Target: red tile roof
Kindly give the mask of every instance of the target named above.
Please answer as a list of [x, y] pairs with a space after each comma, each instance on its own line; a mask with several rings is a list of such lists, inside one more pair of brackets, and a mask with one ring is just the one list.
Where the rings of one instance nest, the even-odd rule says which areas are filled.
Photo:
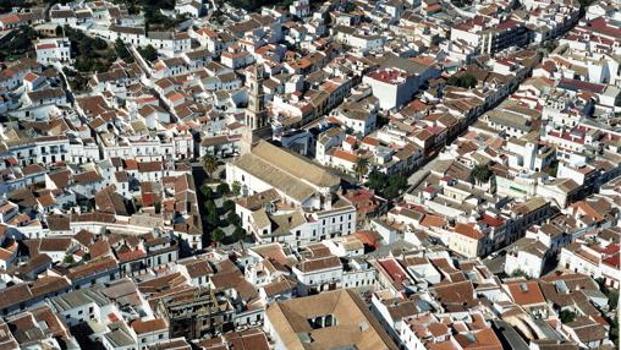
[[456, 233], [477, 240], [484, 238], [484, 234], [479, 231], [476, 229], [474, 224], [465, 224], [459, 223], [455, 226], [454, 231]]
[[537, 281], [517, 281], [515, 282], [510, 282], [507, 286], [512, 297], [515, 303], [522, 306], [526, 306], [538, 304], [545, 303], [545, 299]]

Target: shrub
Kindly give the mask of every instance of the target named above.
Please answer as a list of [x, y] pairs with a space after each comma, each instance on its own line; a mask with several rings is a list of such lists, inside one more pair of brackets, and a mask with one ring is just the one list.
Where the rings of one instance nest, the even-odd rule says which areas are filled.
[[216, 242], [221, 242], [225, 237], [226, 236], [223, 230], [222, 230], [218, 228], [212, 232], [212, 240]]
[[230, 193], [230, 189], [228, 184], [226, 183], [220, 183], [217, 187], [217, 191], [221, 194], [223, 195], [228, 194]]
[[241, 218], [234, 212], [230, 212], [227, 216], [227, 221], [231, 224], [235, 226], [237, 226], [241, 225]]
[[235, 202], [231, 200], [225, 200], [223, 204], [223, 210], [226, 212], [234, 211], [235, 209]]
[[245, 238], [247, 234], [246, 230], [240, 227], [236, 227], [236, 228], [233, 233], [233, 237], [235, 241], [239, 241], [245, 239]]
[[465, 73], [458, 76], [456, 75], [451, 76], [447, 81], [448, 84], [451, 85], [464, 88], [471, 88], [476, 87], [477, 83], [477, 79], [476, 78], [473, 74], [469, 73]]

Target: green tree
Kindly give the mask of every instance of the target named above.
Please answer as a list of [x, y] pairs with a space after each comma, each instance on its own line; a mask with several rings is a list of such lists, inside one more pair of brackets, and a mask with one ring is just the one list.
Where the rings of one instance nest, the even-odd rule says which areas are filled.
[[241, 183], [240, 185], [239, 181], [235, 181], [232, 183], [231, 190], [232, 192], [236, 197], [240, 195], [241, 191]]
[[246, 230], [238, 226], [239, 227], [236, 227], [233, 233], [233, 239], [236, 241], [244, 240], [247, 234]]
[[619, 291], [615, 289], [610, 288], [606, 294], [609, 299], [609, 303], [608, 304], [610, 309], [613, 310], [617, 308], [619, 299]]
[[202, 163], [204, 168], [211, 178], [213, 178], [214, 174], [218, 167], [218, 162], [216, 158], [210, 155], [205, 155], [202, 159]]
[[135, 60], [134, 59], [132, 55], [127, 48], [124, 42], [119, 38], [115, 41], [115, 49], [117, 56], [127, 63], [131, 63]]
[[407, 185], [407, 178], [399, 174], [389, 177], [388, 184], [381, 194], [388, 199], [394, 199], [400, 195], [401, 191], [406, 189]]
[[221, 183], [217, 186], [217, 190], [221, 195], [225, 195], [230, 193], [230, 189], [228, 185], [229, 184], [222, 182], [224, 183]]
[[523, 270], [519, 269], [516, 269], [512, 272], [511, 277], [523, 277], [527, 278], [529, 277]]
[[562, 323], [565, 324], [573, 322], [577, 316], [575, 312], [568, 310], [562, 310], [559, 315], [559, 317]]
[[227, 216], [227, 221], [231, 224], [235, 226], [240, 226], [242, 221], [240, 217], [234, 212], [229, 212]]
[[225, 212], [230, 212], [235, 210], [235, 202], [231, 200], [227, 200], [223, 203], [222, 207]]
[[594, 0], [579, 0], [579, 3], [583, 9], [584, 8], [589, 7], [591, 5], [596, 1]]
[[387, 180], [387, 176], [384, 174], [376, 170], [374, 170], [368, 175], [366, 186], [374, 190], [379, 193], [383, 190], [386, 184]]
[[205, 197], [206, 199], [210, 199], [214, 198], [214, 194], [213, 191], [209, 185], [206, 184], [201, 187], [201, 191]]
[[487, 183], [492, 176], [493, 174], [489, 168], [487, 164], [483, 165], [476, 165], [472, 171], [470, 176], [472, 177], [473, 183], [475, 181], [479, 184]]
[[610, 337], [611, 339], [614, 343], [617, 348], [619, 347], [619, 319], [617, 315], [614, 315], [617, 317], [613, 317], [611, 321], [610, 327]]
[[[100, 38], [94, 38], [96, 39], [92, 39], [91, 38], [93, 47], [97, 50], [104, 50], [108, 48], [108, 45], [106, 41]], [[87, 37], [89, 36], [84, 35]]]
[[372, 189], [381, 196], [387, 199], [394, 199], [400, 195], [402, 191], [407, 188], [407, 179], [404, 175], [399, 174], [388, 176], [376, 170], [372, 170], [369, 174], [367, 178], [366, 186]]
[[595, 281], [598, 283], [599, 287], [602, 292], [608, 299], [608, 305], [610, 310], [614, 310], [616, 309], [618, 305], [619, 295], [619, 291], [613, 288], [611, 288], [605, 284], [605, 279], [603, 278], [599, 278]]
[[158, 54], [157, 49], [156, 49], [151, 45], [147, 45], [147, 46], [143, 48], [139, 48], [138, 51], [143, 58], [143, 59], [147, 61], [152, 62], [156, 61], [158, 58]]
[[556, 160], [553, 160], [547, 168], [546, 171], [547, 174], [553, 177], [555, 177], [557, 176], [559, 161], [555, 159]]
[[16, 59], [29, 52], [34, 50], [33, 42], [37, 37], [36, 31], [29, 26], [23, 26], [18, 29], [8, 33], [4, 39], [2, 44], [0, 47], [0, 60], [11, 59]]
[[208, 200], [205, 205], [206, 211], [206, 219], [208, 224], [212, 226], [218, 226], [219, 222], [219, 217], [218, 213], [217, 208], [213, 200]]
[[72, 57], [75, 57], [76, 60], [73, 67], [80, 72], [103, 72], [109, 70], [112, 63], [117, 57], [116, 51], [112, 48], [109, 48], [107, 42], [100, 38], [93, 38], [80, 31], [65, 25], [64, 30], [71, 43]]
[[359, 180], [360, 180], [368, 173], [369, 169], [369, 162], [368, 158], [358, 158], [358, 159], [355, 165], [354, 170]]
[[465, 73], [461, 74], [456, 74], [452, 76], [447, 80], [447, 84], [459, 87], [466, 88], [472, 88], [476, 87], [477, 83], [477, 79], [476, 78], [473, 74], [469, 73]]
[[65, 256], [63, 260], [64, 263], [70, 265], [74, 264], [75, 262], [73, 255], [68, 255], [70, 254], [66, 255]]
[[140, 6], [138, 5], [136, 0], [127, 0], [126, 3], [127, 8], [130, 15], [136, 15], [140, 13]]
[[222, 230], [218, 228], [212, 232], [212, 240], [215, 242], [221, 242], [225, 237], [226, 236], [223, 230]]

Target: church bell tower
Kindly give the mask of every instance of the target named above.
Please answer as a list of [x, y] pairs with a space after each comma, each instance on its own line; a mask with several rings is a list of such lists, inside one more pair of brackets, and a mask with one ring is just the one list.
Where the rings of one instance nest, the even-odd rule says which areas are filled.
[[247, 78], [247, 85], [249, 89], [249, 100], [245, 118], [246, 125], [249, 130], [255, 130], [260, 129], [268, 125], [268, 116], [265, 107], [265, 101], [262, 83], [264, 71], [262, 65], [255, 65], [250, 71]]

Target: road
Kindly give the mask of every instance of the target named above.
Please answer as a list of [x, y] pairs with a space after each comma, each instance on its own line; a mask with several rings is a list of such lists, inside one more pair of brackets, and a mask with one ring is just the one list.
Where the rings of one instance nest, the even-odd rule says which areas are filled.
[[[207, 247], [211, 240], [208, 232], [204, 232], [207, 226], [204, 204], [206, 200], [201, 190], [201, 187], [207, 177], [207, 175], [204, 170], [204, 169], [200, 163], [192, 163], [192, 176], [193, 176], [196, 193], [197, 194], [198, 208], [200, 215], [203, 232], [202, 243], [203, 243], [203, 247]], [[188, 251], [182, 251], [180, 255], [185, 256], [191, 253]]]

